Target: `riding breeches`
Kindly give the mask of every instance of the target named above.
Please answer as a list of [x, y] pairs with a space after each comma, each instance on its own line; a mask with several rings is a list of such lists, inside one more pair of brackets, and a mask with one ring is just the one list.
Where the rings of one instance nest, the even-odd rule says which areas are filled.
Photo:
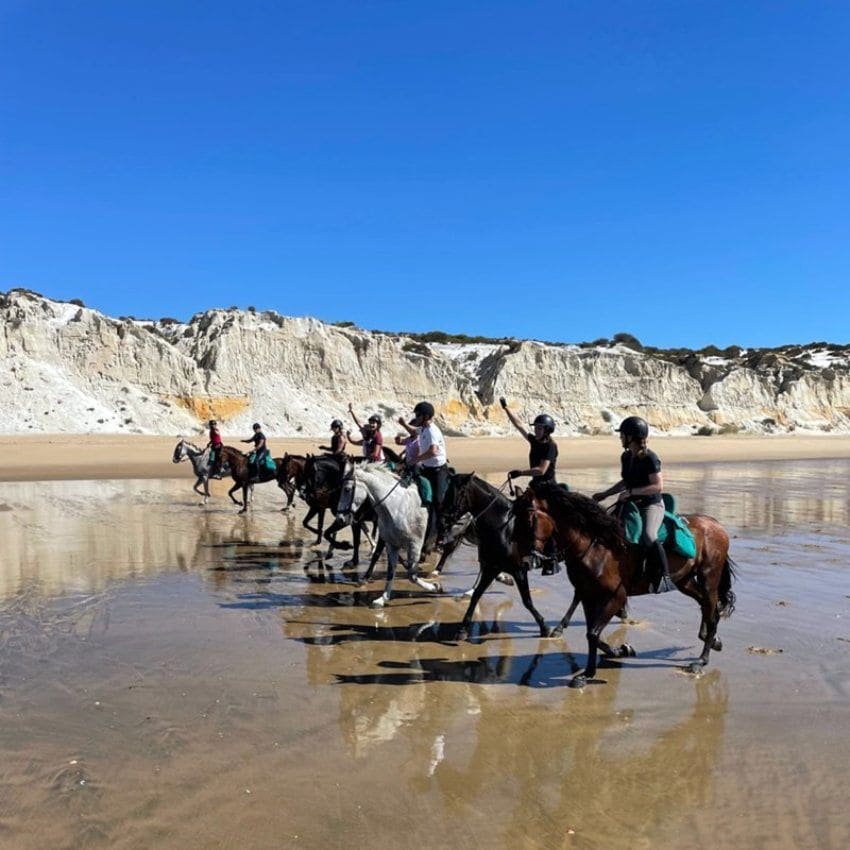
[[641, 545], [648, 547], [657, 540], [659, 529], [664, 518], [665, 508], [663, 502], [658, 502], [647, 506], [641, 509], [641, 513], [643, 518], [643, 530], [641, 538]]

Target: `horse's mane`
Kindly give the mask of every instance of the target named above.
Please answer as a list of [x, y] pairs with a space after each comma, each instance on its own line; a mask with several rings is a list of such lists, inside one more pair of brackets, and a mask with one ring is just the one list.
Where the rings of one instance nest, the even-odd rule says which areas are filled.
[[600, 506], [596, 501], [582, 494], [568, 491], [555, 484], [544, 484], [535, 486], [535, 494], [538, 498], [545, 499], [554, 520], [575, 530], [601, 542], [613, 551], [622, 551], [628, 546], [619, 521]]
[[353, 466], [355, 470], [361, 473], [371, 473], [380, 474], [397, 481], [400, 477], [385, 463], [372, 463], [357, 465]]
[[489, 495], [494, 497], [499, 495], [504, 501], [509, 501], [508, 497], [502, 492], [502, 490], [479, 476], [473, 474], [471, 481], [477, 485]]

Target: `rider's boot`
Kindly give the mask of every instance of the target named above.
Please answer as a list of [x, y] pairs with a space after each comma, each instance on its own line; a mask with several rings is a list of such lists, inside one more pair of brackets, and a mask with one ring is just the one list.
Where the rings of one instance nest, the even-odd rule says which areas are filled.
[[653, 578], [650, 580], [649, 591], [656, 594], [676, 590], [676, 586], [669, 575], [669, 567], [665, 550], [662, 543], [657, 540], [650, 545], [647, 555], [647, 563], [651, 568]]

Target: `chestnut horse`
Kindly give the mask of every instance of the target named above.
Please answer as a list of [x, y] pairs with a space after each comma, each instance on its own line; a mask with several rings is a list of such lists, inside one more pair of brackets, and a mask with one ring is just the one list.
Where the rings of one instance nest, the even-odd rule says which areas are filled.
[[[222, 464], [227, 463], [229, 467], [231, 477], [235, 483], [233, 487], [228, 491], [228, 495], [234, 503], [242, 507], [239, 513], [246, 513], [248, 506], [248, 490], [254, 484], [277, 480], [277, 473], [269, 472], [267, 476], [262, 469], [259, 480], [251, 479], [248, 461], [248, 456], [237, 449], [229, 446], [224, 446], [220, 449]], [[238, 488], [242, 488], [243, 497], [241, 502], [233, 495]], [[280, 467], [281, 459], [275, 459], [276, 468]]]
[[[517, 517], [513, 537], [518, 556], [524, 559], [541, 552], [551, 536], [555, 539], [560, 559], [566, 563], [568, 575], [583, 606], [587, 626], [588, 657], [585, 669], [571, 680], [571, 687], [582, 687], [596, 675], [598, 649], [609, 657], [635, 656], [629, 644], [614, 648], [600, 639], [601, 632], [615, 614], [625, 606], [628, 597], [648, 593], [650, 578], [643, 569], [642, 550], [626, 541], [619, 521], [588, 497], [549, 484], [523, 493], [516, 502]], [[684, 517], [696, 540], [697, 555], [689, 560], [667, 547], [670, 574], [679, 591], [697, 601], [702, 613], [699, 637], [703, 642], [702, 654], [688, 666], [691, 672], [697, 672], [708, 664], [710, 651], [723, 649], [717, 634], [719, 617], [732, 615], [736, 598], [731, 588], [736, 566], [729, 556], [729, 535], [715, 519], [700, 514]]]

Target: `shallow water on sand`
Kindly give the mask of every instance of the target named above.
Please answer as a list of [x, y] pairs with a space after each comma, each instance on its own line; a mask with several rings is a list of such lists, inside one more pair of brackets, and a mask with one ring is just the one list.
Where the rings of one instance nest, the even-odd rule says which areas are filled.
[[[639, 657], [601, 666], [598, 683], [578, 692], [566, 684], [585, 659], [584, 623], [580, 614], [562, 640], [542, 640], [513, 588], [498, 586], [482, 599], [471, 642], [456, 644], [453, 634], [466, 606], [452, 597], [475, 579], [475, 552], [463, 547], [448, 565], [443, 594], [432, 598], [397, 577], [395, 599], [384, 612], [367, 607], [383, 582], [359, 590], [341, 566], [348, 552], [322, 563], [300, 525], [301, 511], [281, 515], [279, 490], [259, 487], [251, 514], [237, 517], [219, 486], [209, 508], [201, 508], [182, 481], [47, 482], [0, 485], [0, 846], [11, 848], [364, 847], [434, 846], [527, 848], [744, 847], [846, 847], [850, 841], [844, 789], [850, 720], [850, 461], [670, 467], [666, 478], [686, 511], [713, 513], [729, 528], [740, 571], [736, 613], [719, 627], [725, 648], [699, 678], [682, 671], [699, 652], [697, 607], [678, 593], [632, 601], [630, 625], [613, 624], [609, 636], [634, 644]], [[565, 577], [532, 575], [535, 603], [550, 622], [561, 616], [571, 597]], [[572, 485], [591, 492], [607, 483], [596, 469], [572, 473]]]

